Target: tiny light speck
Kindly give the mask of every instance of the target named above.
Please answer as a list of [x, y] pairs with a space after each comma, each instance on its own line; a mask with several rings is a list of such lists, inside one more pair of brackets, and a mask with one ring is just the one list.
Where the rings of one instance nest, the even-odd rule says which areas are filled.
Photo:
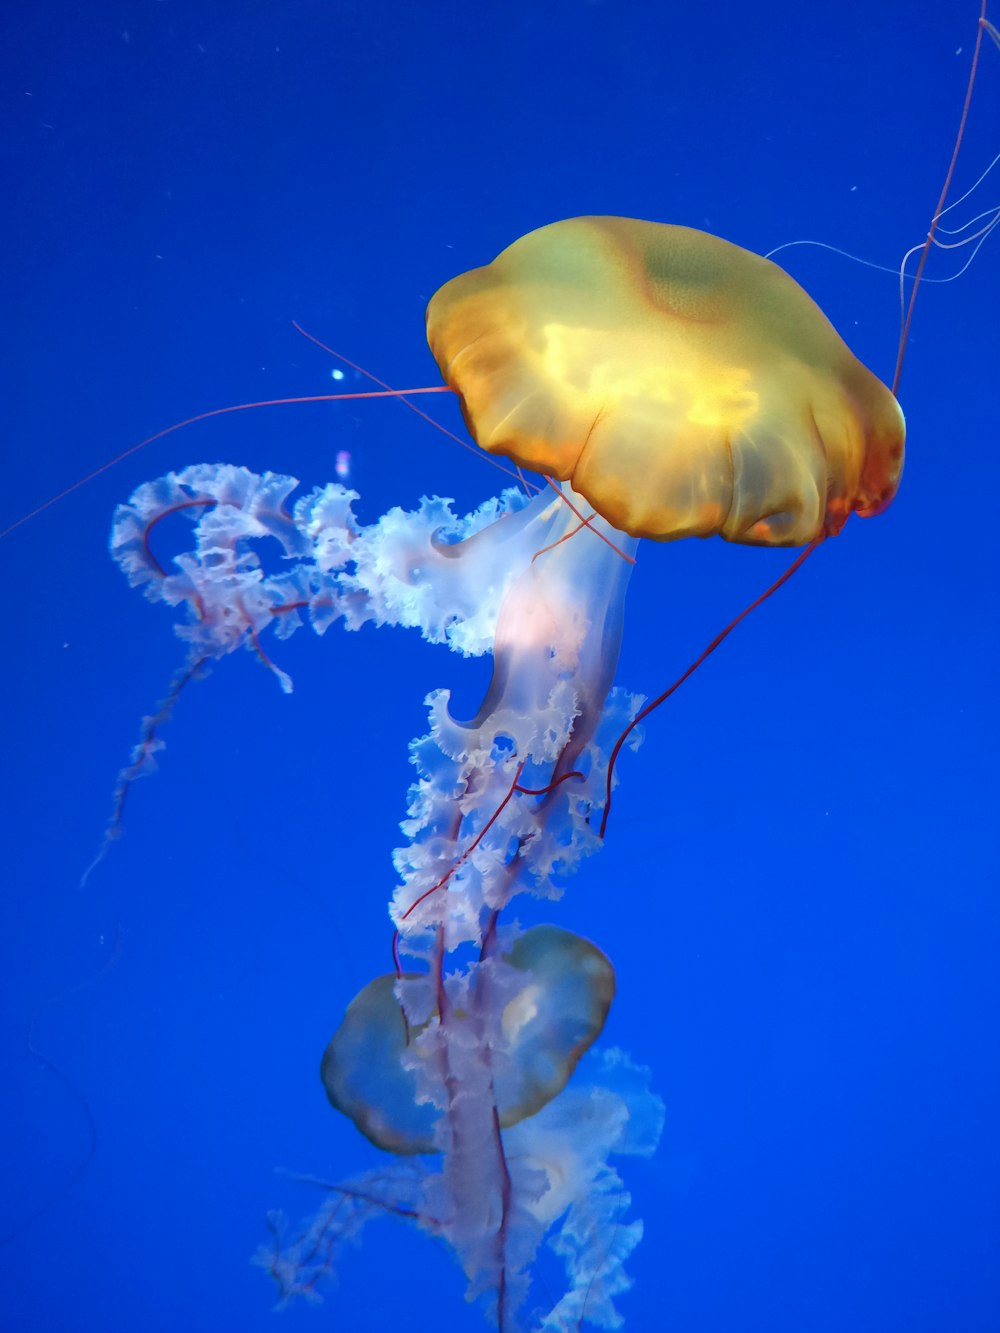
[[333, 369], [331, 372], [331, 378], [336, 381], [342, 381], [344, 378], [344, 372], [339, 369]]

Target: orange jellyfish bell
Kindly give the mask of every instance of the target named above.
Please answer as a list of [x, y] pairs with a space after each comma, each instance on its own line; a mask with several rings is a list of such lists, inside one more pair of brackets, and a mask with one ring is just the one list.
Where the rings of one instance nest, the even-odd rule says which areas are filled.
[[695, 535], [769, 546], [800, 545], [839, 531], [852, 511], [867, 516], [884, 510], [896, 492], [902, 468], [905, 430], [901, 410], [891, 391], [857, 360], [811, 297], [776, 264], [711, 235], [683, 227], [617, 217], [584, 217], [552, 223], [517, 240], [491, 263], [449, 280], [432, 298], [427, 310], [428, 342], [447, 383], [459, 394], [468, 427], [480, 447], [572, 485], [609, 523], [634, 535], [663, 540]]

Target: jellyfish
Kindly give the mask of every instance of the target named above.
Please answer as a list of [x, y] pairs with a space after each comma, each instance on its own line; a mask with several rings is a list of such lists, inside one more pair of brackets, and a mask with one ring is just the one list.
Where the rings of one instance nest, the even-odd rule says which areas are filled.
[[[559, 925], [522, 928], [508, 910], [519, 894], [556, 901], [582, 861], [599, 849], [620, 745], [637, 743], [644, 700], [614, 684], [637, 540], [716, 535], [755, 545], [811, 545], [840, 531], [850, 514], [875, 515], [893, 499], [902, 467], [904, 424], [894, 396], [854, 357], [810, 298], [774, 264], [701, 232], [627, 219], [581, 217], [525, 235], [490, 264], [447, 282], [428, 305], [428, 342], [478, 444], [548, 478], [534, 495], [511, 489], [462, 517], [440, 498], [362, 526], [353, 513], [356, 493], [334, 483], [295, 498], [297, 479], [225, 465], [198, 465], [142, 486], [116, 514], [111, 549], [132, 584], [181, 612], [188, 658], [119, 781], [120, 791], [150, 766], [160, 727], [183, 687], [211, 661], [245, 646], [290, 690], [291, 682], [262, 646], [264, 633], [377, 624], [411, 628], [463, 655], [492, 655], [492, 681], [472, 718], [455, 717], [446, 688], [428, 695], [429, 731], [410, 744], [414, 768], [391, 902], [394, 968], [371, 981], [348, 1005], [321, 1058], [320, 1077], [328, 1099], [384, 1157], [376, 1168], [324, 1187], [325, 1203], [297, 1231], [276, 1215], [257, 1261], [277, 1280], [282, 1301], [312, 1295], [365, 1223], [386, 1214], [407, 1218], [449, 1246], [465, 1273], [468, 1291], [500, 1330], [618, 1327], [628, 1257], [642, 1232], [611, 1156], [654, 1150], [664, 1111], [645, 1071], [622, 1052], [598, 1047], [617, 982], [600, 948]], [[553, 1304], [533, 1287], [532, 1266], [543, 1242], [564, 1259], [566, 1288]], [[155, 555], [156, 524], [177, 513], [192, 521], [192, 543], [166, 567]]]
[[661, 541], [692, 535], [770, 546], [798, 546], [838, 532], [853, 511], [865, 517], [882, 512], [896, 493], [902, 468], [905, 430], [896, 398], [851, 352], [811, 297], [778, 265], [715, 236], [683, 227], [618, 217], [580, 217], [541, 227], [511, 244], [492, 263], [453, 278], [431, 299], [427, 314], [428, 341], [446, 381], [459, 395], [468, 429], [481, 447], [550, 477], [566, 481], [616, 529]]

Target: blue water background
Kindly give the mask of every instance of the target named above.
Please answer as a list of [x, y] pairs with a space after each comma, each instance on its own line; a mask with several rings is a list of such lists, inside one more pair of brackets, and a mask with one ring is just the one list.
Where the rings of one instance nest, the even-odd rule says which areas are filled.
[[[423, 306], [438, 285], [537, 225], [581, 213], [615, 213], [702, 227], [757, 251], [813, 237], [890, 267], [924, 234], [951, 151], [977, 18], [976, 4], [837, 3], [679, 4], [638, 0], [155, 2], [7, 0], [2, 26], [2, 519], [11, 520], [157, 428], [225, 403], [334, 391], [331, 360], [292, 330], [292, 319], [398, 387], [439, 381], [423, 337]], [[599, 942], [616, 964], [620, 989], [606, 1035], [651, 1069], [667, 1118], [658, 1156], [622, 1164], [646, 1235], [629, 1264], [637, 1285], [622, 1303], [629, 1329], [684, 1333], [986, 1333], [1000, 1327], [997, 825], [997, 321], [1000, 251], [993, 243], [960, 281], [922, 292], [901, 393], [910, 435], [899, 500], [877, 521], [854, 520], [650, 722], [641, 752], [626, 756], [607, 844], [544, 915]], [[105, 551], [111, 513], [140, 481], [195, 461], [231, 461], [325, 482], [346, 449], [365, 520], [438, 492], [469, 508], [494, 491], [499, 476], [392, 402], [266, 409], [196, 425], [127, 459], [2, 542], [3, 623], [0, 1231], [16, 1230], [75, 1173], [98, 1135], [86, 1172], [0, 1251], [0, 1327], [7, 1333], [277, 1329], [268, 1279], [248, 1264], [272, 1206], [302, 1217], [319, 1200], [274, 1168], [342, 1177], [374, 1156], [325, 1102], [317, 1062], [348, 998], [389, 963], [391, 863], [426, 691], [447, 684], [466, 715], [482, 695], [489, 672], [399, 630], [299, 635], [272, 651], [296, 683], [290, 698], [247, 652], [184, 692], [157, 774], [129, 794], [124, 835], [82, 891], [77, 881], [99, 844], [117, 771], [183, 655], [167, 613], [128, 589]], [[790, 555], [696, 541], [640, 550], [618, 680], [652, 695], [787, 564]], [[450, 1256], [427, 1237], [389, 1220], [371, 1227], [322, 1308], [289, 1310], [282, 1330], [472, 1330], [485, 1327]], [[898, 326], [894, 278], [821, 251], [798, 247], [782, 257], [875, 372], [891, 376]], [[987, 48], [957, 185], [966, 189], [1000, 146], [1000, 52]], [[460, 430], [455, 404], [440, 399], [433, 413]]]

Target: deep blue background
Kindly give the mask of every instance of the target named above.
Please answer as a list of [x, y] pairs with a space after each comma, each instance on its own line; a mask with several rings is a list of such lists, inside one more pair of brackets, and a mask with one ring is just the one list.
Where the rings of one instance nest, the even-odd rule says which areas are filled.
[[[331, 362], [292, 330], [292, 318], [398, 386], [438, 381], [423, 339], [423, 306], [437, 286], [539, 224], [578, 213], [618, 213], [703, 227], [756, 250], [811, 236], [891, 266], [924, 233], [952, 147], [977, 16], [975, 0], [918, 7], [900, 0], [687, 4], [634, 0], [147, 2], [8, 1], [2, 8], [2, 521], [14, 518], [154, 429], [223, 403], [331, 390]], [[623, 1165], [647, 1234], [631, 1263], [628, 1327], [682, 1333], [952, 1333], [1000, 1328], [997, 826], [997, 324], [1000, 254], [993, 243], [959, 282], [923, 291], [901, 394], [909, 425], [909, 463], [897, 503], [877, 522], [854, 521], [651, 722], [641, 754], [627, 757], [606, 849], [577, 875], [554, 919], [603, 945], [620, 976], [608, 1037], [651, 1068], [668, 1116], [658, 1157]], [[8, 1331], [273, 1329], [269, 1281], [248, 1265], [270, 1206], [305, 1214], [317, 1200], [274, 1167], [342, 1176], [371, 1158], [324, 1100], [317, 1061], [347, 999], [389, 960], [386, 903], [408, 779], [407, 740], [424, 729], [423, 694], [443, 683], [474, 704], [487, 673], [401, 631], [301, 633], [274, 653], [297, 683], [288, 699], [248, 653], [225, 662], [181, 700], [158, 775], [131, 792], [124, 836], [83, 891], [76, 886], [101, 837], [115, 774], [182, 655], [167, 614], [129, 591], [105, 552], [111, 510], [139, 481], [203, 458], [291, 472], [310, 484], [332, 479], [336, 450], [350, 450], [364, 518], [437, 491], [471, 506], [494, 489], [492, 471], [390, 403], [269, 409], [194, 427], [128, 460], [2, 542], [3, 618], [0, 1231], [15, 1229], [75, 1172], [90, 1142], [82, 1095], [98, 1128], [96, 1156], [77, 1184], [0, 1252], [0, 1327]], [[712, 542], [643, 547], [630, 598], [620, 682], [655, 694], [790, 557]], [[322, 1310], [293, 1309], [283, 1329], [482, 1328], [453, 1261], [428, 1238], [387, 1221], [371, 1228]], [[893, 278], [803, 247], [782, 256], [876, 373], [890, 375], [898, 322]], [[968, 187], [999, 146], [1000, 52], [987, 47], [957, 185]], [[73, 1080], [75, 1096], [32, 1047]]]

